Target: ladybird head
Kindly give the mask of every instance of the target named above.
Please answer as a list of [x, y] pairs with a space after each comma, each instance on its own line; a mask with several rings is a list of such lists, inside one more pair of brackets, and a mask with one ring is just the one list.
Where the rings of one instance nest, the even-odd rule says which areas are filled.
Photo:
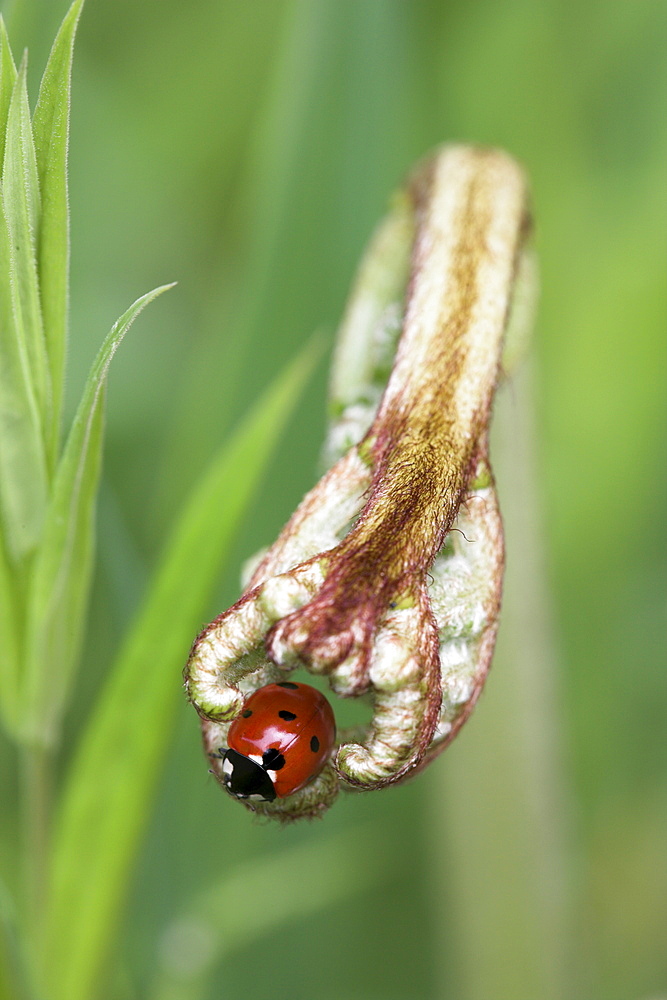
[[270, 776], [264, 766], [231, 748], [226, 750], [223, 757], [222, 776], [225, 787], [229, 793], [240, 799], [254, 798], [266, 801], [273, 801], [276, 796], [275, 788]]

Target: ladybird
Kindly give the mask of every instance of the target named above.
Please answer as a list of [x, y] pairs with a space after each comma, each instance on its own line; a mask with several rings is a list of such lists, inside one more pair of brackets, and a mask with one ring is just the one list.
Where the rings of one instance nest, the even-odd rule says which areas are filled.
[[255, 691], [246, 701], [240, 714], [231, 724], [228, 734], [228, 749], [221, 748], [218, 755], [222, 760], [222, 779], [227, 790], [238, 799], [254, 798], [269, 801], [287, 796], [301, 789], [321, 772], [332, 751], [335, 740], [335, 718], [330, 704], [321, 693], [309, 685], [287, 681], [267, 685]]

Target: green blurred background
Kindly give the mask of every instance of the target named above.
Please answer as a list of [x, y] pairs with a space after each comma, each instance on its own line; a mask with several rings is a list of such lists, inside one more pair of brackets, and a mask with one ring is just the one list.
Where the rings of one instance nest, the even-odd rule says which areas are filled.
[[[420, 779], [397, 790], [343, 798], [321, 823], [286, 828], [259, 824], [220, 794], [201, 759], [196, 718], [184, 701], [173, 737], [165, 743], [165, 772], [107, 986], [110, 1000], [159, 996], [283, 1000], [557, 1000], [654, 1000], [667, 996], [665, 673], [665, 151], [667, 4], [653, 0], [248, 0], [87, 0], [75, 54], [71, 143], [72, 265], [70, 411], [102, 335], [131, 300], [147, 288], [175, 278], [179, 286], [143, 315], [114, 362], [109, 395], [107, 448], [99, 518], [99, 562], [80, 690], [68, 721], [70, 749], [145, 586], [167, 528], [206, 460], [271, 378], [318, 328], [332, 338], [357, 259], [391, 192], [414, 161], [443, 140], [500, 144], [523, 162], [531, 178], [542, 276], [540, 313], [531, 358], [499, 401], [494, 444], [509, 547], [507, 596], [498, 653], [483, 701], [457, 743]], [[313, 479], [324, 426], [326, 367], [323, 362], [300, 405], [236, 542], [234, 566], [274, 536]], [[66, 2], [19, 0], [2, 5], [16, 52], [29, 45], [33, 96]], [[192, 901], [213, 871], [220, 880], [220, 934], [208, 932]], [[234, 570], [201, 612], [203, 623], [236, 598], [239, 581]]]

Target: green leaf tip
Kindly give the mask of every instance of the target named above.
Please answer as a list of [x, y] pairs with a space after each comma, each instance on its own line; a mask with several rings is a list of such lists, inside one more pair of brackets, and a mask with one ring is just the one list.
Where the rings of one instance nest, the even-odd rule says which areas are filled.
[[53, 392], [53, 415], [50, 423], [48, 447], [53, 462], [58, 450], [67, 335], [69, 255], [69, 227], [67, 165], [72, 57], [75, 34], [84, 0], [75, 0], [64, 19], [52, 47], [42, 79], [33, 121], [37, 166], [42, 202], [38, 239], [38, 260], [45, 340]]
[[5, 138], [7, 119], [11, 96], [17, 76], [17, 72], [3, 18], [0, 14], [0, 164], [4, 161]]
[[49, 170], [53, 156], [51, 149], [52, 145], [58, 145], [57, 157], [66, 159], [69, 117], [70, 82], [74, 41], [76, 31], [84, 0], [75, 0], [64, 19], [52, 47], [42, 79], [34, 116], [34, 129], [36, 144], [39, 150], [39, 171], [42, 184]]
[[156, 288], [137, 299], [112, 327], [93, 364], [58, 467], [32, 576], [28, 602], [25, 708], [25, 739], [50, 744], [57, 738], [61, 716], [74, 675], [82, 634], [91, 573], [94, 542], [94, 512], [101, 462], [104, 385], [112, 358], [130, 326], [146, 305], [173, 285], [167, 284]]

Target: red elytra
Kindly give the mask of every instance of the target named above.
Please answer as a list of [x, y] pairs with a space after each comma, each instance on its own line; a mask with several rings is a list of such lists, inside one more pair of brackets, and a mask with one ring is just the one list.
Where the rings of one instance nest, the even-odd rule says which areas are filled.
[[[335, 740], [335, 720], [333, 711], [327, 699], [316, 689], [306, 684], [285, 681], [264, 686], [253, 693], [247, 700], [239, 717], [231, 724], [228, 735], [229, 749], [259, 765], [267, 774], [276, 797], [285, 797], [299, 790], [320, 773], [331, 753]], [[254, 792], [238, 778], [240, 771], [234, 763], [237, 759], [227, 751], [224, 768], [224, 782], [230, 792], [240, 798], [255, 797], [269, 799], [274, 798], [265, 782]]]

